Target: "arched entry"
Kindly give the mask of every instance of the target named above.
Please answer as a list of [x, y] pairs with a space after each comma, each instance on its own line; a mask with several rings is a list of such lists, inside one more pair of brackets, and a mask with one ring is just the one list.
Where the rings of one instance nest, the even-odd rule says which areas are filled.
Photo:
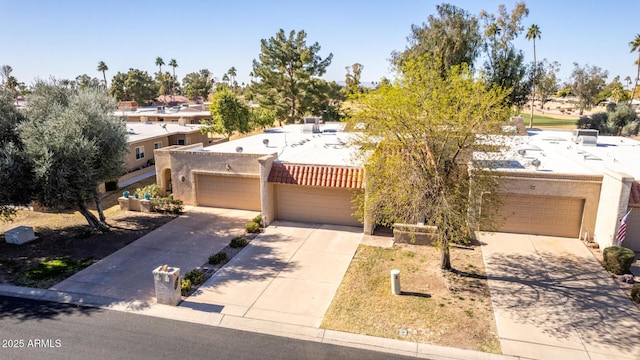
[[164, 168], [162, 172], [160, 188], [164, 195], [164, 196], [168, 196], [172, 192], [172, 188], [171, 169], [169, 168]]

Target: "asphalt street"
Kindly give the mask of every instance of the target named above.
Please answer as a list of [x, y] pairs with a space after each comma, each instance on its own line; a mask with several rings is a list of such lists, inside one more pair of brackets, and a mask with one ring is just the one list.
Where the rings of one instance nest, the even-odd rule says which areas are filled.
[[332, 359], [410, 359], [407, 357], [309, 341], [305, 341], [152, 317], [88, 307], [0, 296], [0, 359], [189, 359]]

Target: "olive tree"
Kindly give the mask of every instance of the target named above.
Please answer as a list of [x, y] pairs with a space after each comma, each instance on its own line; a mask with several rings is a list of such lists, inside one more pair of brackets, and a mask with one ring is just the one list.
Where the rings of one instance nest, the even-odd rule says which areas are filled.
[[[107, 95], [105, 89], [91, 88], [75, 91], [63, 89], [55, 81], [47, 83], [40, 82], [35, 85], [26, 122], [20, 127], [20, 136], [26, 156], [33, 169], [34, 199], [44, 206], [54, 208], [75, 208], [85, 217], [89, 225], [95, 230], [104, 231], [108, 230], [105, 217], [102, 212], [98, 195], [98, 185], [103, 182], [120, 176], [125, 157], [128, 151], [127, 134], [125, 124], [122, 120], [113, 115], [116, 108], [115, 101]], [[99, 220], [88, 208], [89, 202], [95, 202], [100, 218]]]

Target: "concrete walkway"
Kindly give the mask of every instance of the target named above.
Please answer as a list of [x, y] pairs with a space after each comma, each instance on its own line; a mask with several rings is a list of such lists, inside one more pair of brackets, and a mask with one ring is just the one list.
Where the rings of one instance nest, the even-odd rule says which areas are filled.
[[584, 245], [577, 239], [502, 233], [486, 234], [479, 235], [487, 271], [500, 343], [504, 354], [536, 359], [640, 359], [640, 311], [625, 295]]
[[232, 237], [243, 234], [246, 223], [258, 214], [257, 212], [228, 209], [200, 208], [188, 208], [184, 214], [80, 272], [53, 286], [51, 290], [109, 297], [125, 301], [136, 300], [143, 303], [155, 303], [155, 291], [152, 270], [163, 264], [181, 268], [183, 273], [206, 263], [210, 255], [223, 249], [229, 242]]
[[284, 222], [276, 222], [268, 227], [222, 269], [217, 272], [193, 295], [181, 303], [181, 307], [188, 307], [237, 316], [319, 328], [325, 313], [328, 308], [357, 249], [363, 232], [358, 228], [330, 225], [319, 225]]

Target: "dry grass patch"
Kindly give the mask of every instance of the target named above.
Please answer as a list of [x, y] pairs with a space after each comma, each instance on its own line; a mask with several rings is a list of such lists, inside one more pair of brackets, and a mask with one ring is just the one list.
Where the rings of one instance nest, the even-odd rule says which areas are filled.
[[[322, 328], [381, 337], [435, 344], [495, 353], [500, 353], [493, 314], [480, 246], [452, 249], [452, 264], [459, 269], [451, 273], [444, 273], [439, 269], [440, 255], [438, 250], [428, 246], [398, 244], [390, 249], [360, 245], [338, 291], [322, 323]], [[390, 290], [390, 272], [393, 268], [400, 270], [402, 295], [394, 297]]]

